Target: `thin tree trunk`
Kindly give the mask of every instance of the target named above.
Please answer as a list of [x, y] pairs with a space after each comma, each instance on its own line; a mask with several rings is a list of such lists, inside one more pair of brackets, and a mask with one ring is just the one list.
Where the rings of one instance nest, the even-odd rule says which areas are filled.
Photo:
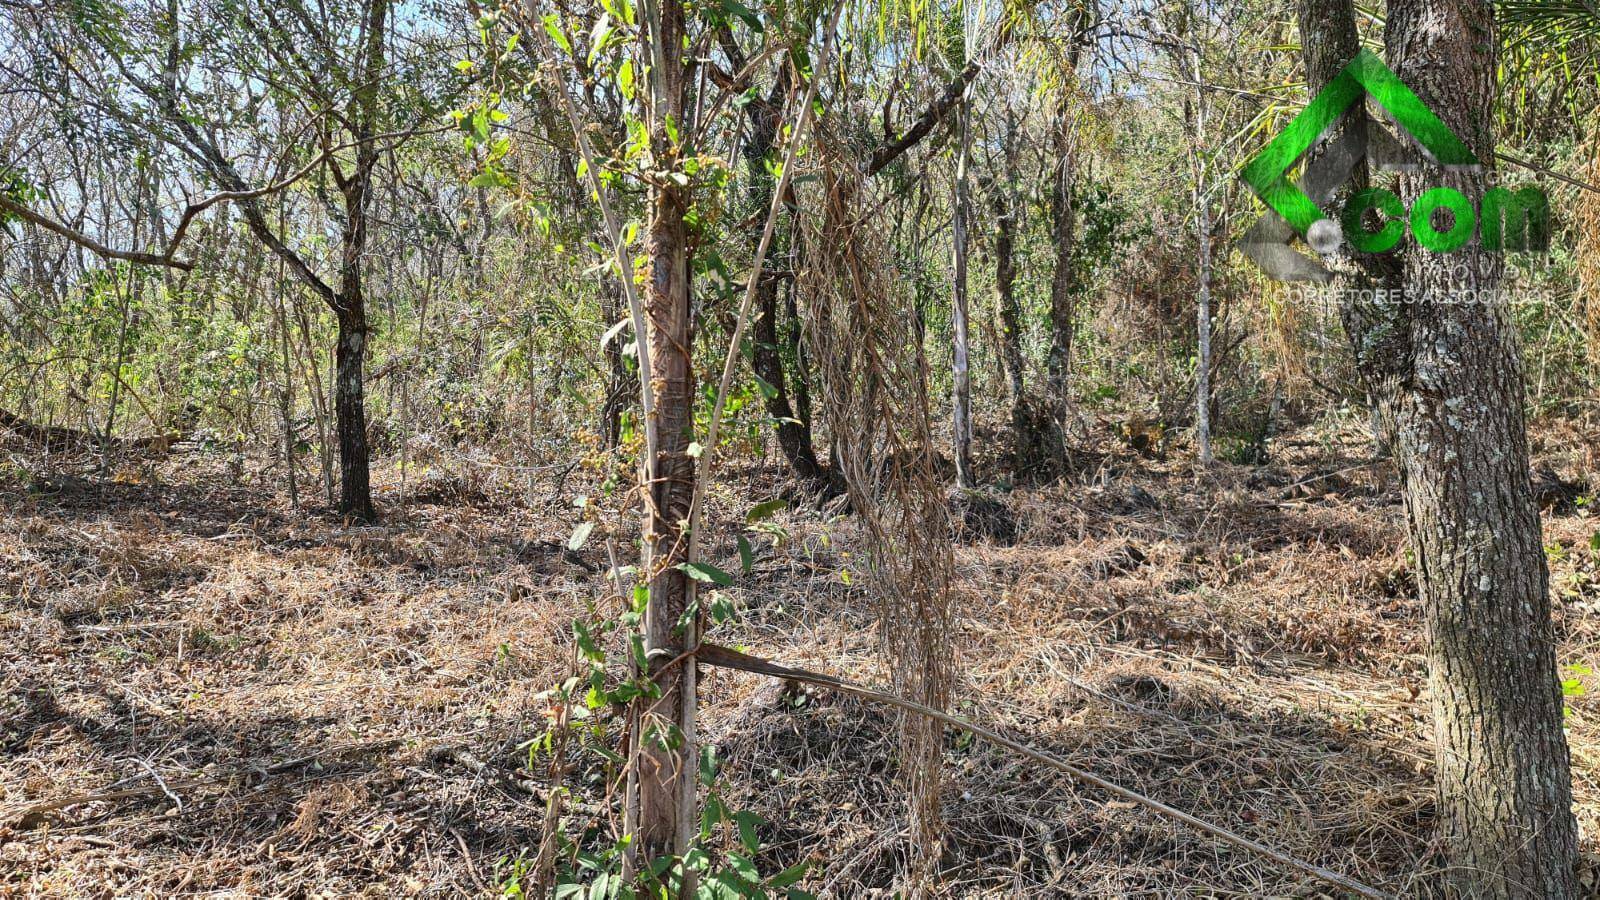
[[320, 369], [316, 362], [317, 356], [311, 333], [310, 316], [296, 299], [295, 311], [304, 345], [314, 410], [318, 437], [319, 459], [322, 471], [326, 501], [331, 507], [335, 502], [335, 487], [332, 446], [329, 433], [329, 420], [328, 403]]
[[[1587, 333], [1587, 351], [1592, 379], [1600, 375], [1600, 194], [1592, 191], [1580, 191], [1576, 220], [1579, 239], [1576, 258], [1580, 281], [1579, 296], [1584, 309]], [[1600, 116], [1596, 116], [1591, 124], [1587, 147], [1588, 163], [1586, 180], [1591, 184], [1600, 183]], [[1591, 387], [1600, 387], [1600, 381], [1591, 381]]]
[[127, 361], [127, 349], [131, 320], [131, 306], [133, 294], [136, 288], [137, 267], [129, 267], [126, 283], [119, 288], [119, 312], [120, 318], [116, 354], [113, 362], [111, 391], [103, 433], [101, 452], [101, 476], [106, 477], [109, 473], [114, 431], [123, 381], [122, 371]]
[[1200, 35], [1194, 5], [1189, 5], [1189, 30], [1191, 73], [1195, 88], [1191, 109], [1191, 162], [1194, 178], [1193, 200], [1195, 209], [1197, 241], [1197, 298], [1196, 439], [1199, 462], [1208, 466], [1213, 460], [1211, 410], [1212, 338], [1212, 240], [1205, 154], [1206, 139], [1206, 99], [1203, 87], [1202, 59], [1199, 47]]
[[[607, 378], [599, 425], [603, 446], [609, 450], [620, 446], [622, 414], [636, 388], [636, 381], [628, 370], [622, 350], [622, 339], [620, 335], [607, 343], [602, 351], [606, 361]], [[608, 325], [621, 319], [623, 312], [623, 305], [619, 296], [620, 287], [613, 278], [607, 277], [601, 286], [600, 303], [602, 314]]]
[[295, 402], [293, 391], [293, 372], [288, 329], [289, 325], [283, 306], [282, 287], [282, 274], [280, 270], [279, 279], [274, 286], [278, 292], [275, 310], [281, 345], [282, 383], [279, 389], [279, 405], [291, 508], [298, 511], [300, 506], [296, 459], [296, 436], [293, 413]]
[[[289, 329], [289, 317], [285, 306], [289, 299], [285, 295], [285, 269], [283, 260], [280, 256], [277, 261], [277, 277], [272, 286], [275, 300], [274, 309], [279, 331], [283, 382], [279, 390], [279, 402], [291, 508], [298, 511], [300, 506], [296, 461], [296, 438], [293, 415], [295, 403], [293, 388], [293, 365]], [[280, 204], [278, 217], [279, 233], [283, 232], [285, 224], [285, 208]]]
[[[1397, 453], [1429, 630], [1430, 685], [1435, 722], [1439, 823], [1455, 892], [1472, 897], [1558, 898], [1575, 896], [1576, 829], [1571, 807], [1571, 784], [1539, 514], [1531, 487], [1524, 407], [1525, 385], [1514, 323], [1497, 295], [1504, 262], [1475, 243], [1448, 256], [1411, 248], [1405, 257], [1404, 286], [1410, 305], [1408, 358], [1394, 403]], [[1386, 37], [1392, 69], [1482, 160], [1492, 161], [1496, 36], [1492, 6], [1482, 0], [1390, 0]], [[1424, 191], [1445, 186], [1480, 200], [1489, 185], [1485, 171], [1446, 171], [1426, 166], [1401, 178], [1400, 194], [1408, 206]]]
[[1042, 462], [1037, 449], [1050, 443], [1036, 432], [1036, 419], [1029, 414], [1022, 335], [1021, 312], [1016, 290], [1017, 268], [1015, 254], [1017, 200], [1011, 186], [1017, 183], [1017, 174], [1012, 162], [1014, 150], [1014, 123], [1008, 121], [1003, 150], [1006, 159], [1005, 170], [993, 186], [992, 200], [995, 217], [995, 272], [1001, 356], [1007, 376], [1011, 398], [1011, 412], [1013, 465], [1018, 476]]
[[[1395, 308], [1385, 299], [1400, 293], [1400, 273], [1393, 257], [1363, 255], [1358, 257], [1343, 250], [1323, 257], [1335, 272], [1334, 284], [1341, 297], [1338, 313], [1367, 386], [1374, 444], [1379, 456], [1391, 452], [1393, 441], [1392, 410], [1383, 399], [1396, 391], [1385, 360], [1403, 357], [1403, 307]], [[1337, 77], [1361, 49], [1352, 0], [1300, 0], [1298, 17], [1309, 92], [1318, 93]], [[1365, 150], [1370, 123], [1365, 104], [1352, 104], [1308, 156], [1308, 164], [1343, 139]], [[1363, 152], [1345, 183], [1336, 188], [1324, 204], [1326, 210], [1340, 210], [1348, 198], [1371, 184], [1370, 162]]]
[[1052, 181], [1050, 202], [1052, 238], [1055, 256], [1050, 292], [1051, 341], [1047, 357], [1047, 398], [1052, 419], [1064, 441], [1071, 409], [1070, 392], [1071, 359], [1075, 325], [1075, 300], [1079, 289], [1075, 269], [1076, 243], [1076, 219], [1073, 196], [1075, 146], [1072, 135], [1068, 101], [1063, 99], [1055, 128], [1058, 156]]
[[363, 169], [358, 165], [358, 172], [349, 183], [345, 195], [347, 218], [343, 236], [341, 288], [334, 307], [338, 329], [335, 357], [335, 381], [334, 400], [341, 480], [338, 512], [347, 518], [364, 523], [375, 522], [377, 517], [371, 498], [364, 388], [364, 363], [369, 332], [363, 292], [363, 259], [366, 235], [366, 205], [371, 169]]
[[[660, 690], [659, 700], [643, 696], [635, 703], [634, 724], [640, 745], [637, 757], [637, 865], [645, 867], [658, 858], [684, 854], [692, 834], [697, 764], [694, 744], [695, 664], [674, 659], [698, 636], [694, 623], [682, 623], [692, 600], [691, 584], [680, 565], [687, 560], [688, 539], [679, 523], [688, 521], [697, 466], [687, 451], [693, 435], [694, 371], [692, 362], [693, 330], [686, 216], [690, 199], [689, 191], [662, 178], [650, 186], [644, 252], [649, 265], [643, 301], [649, 326], [650, 374], [655, 390], [657, 449], [647, 468], [647, 515], [644, 534], [650, 577], [650, 595], [644, 623], [650, 676]], [[684, 127], [688, 76], [682, 54], [685, 20], [681, 3], [650, 3], [645, 20], [659, 26], [644, 35], [645, 49], [656, 64], [652, 86], [651, 137], [661, 167], [676, 167], [679, 148], [669, 135], [668, 120]]]
[[1017, 180], [1017, 174], [1010, 162], [1014, 138], [1009, 123], [1003, 151], [1007, 157], [1006, 169], [998, 183], [993, 185], [992, 200], [995, 217], [995, 267], [996, 293], [1001, 332], [1001, 353], [1011, 396], [1014, 422], [1022, 420], [1025, 400], [1025, 367], [1022, 337], [1021, 312], [1015, 288], [1017, 269], [1015, 254], [1016, 216], [1017, 202], [1011, 187]]
[[962, 487], [972, 487], [976, 483], [972, 469], [971, 450], [973, 433], [970, 400], [970, 350], [968, 284], [968, 248], [970, 205], [969, 166], [970, 162], [971, 110], [970, 95], [963, 94], [958, 115], [958, 150], [953, 227], [954, 239], [953, 358], [953, 442], [957, 480]]
[[[803, 324], [800, 319], [797, 300], [798, 287], [797, 279], [791, 279], [786, 296], [786, 310], [788, 330], [786, 337], [790, 353], [796, 361], [795, 377], [792, 385], [795, 411], [804, 428], [807, 435], [813, 434], [813, 413], [811, 395], [812, 374], [806, 347], [802, 337]], [[796, 260], [796, 271], [803, 265], [803, 248]], [[832, 468], [833, 477], [837, 480], [842, 480], [836, 468]]]
[[777, 322], [780, 279], [768, 274], [757, 287], [756, 306], [756, 320], [753, 324], [753, 367], [756, 374], [773, 389], [765, 398], [767, 412], [772, 419], [780, 448], [794, 475], [815, 489], [831, 490], [829, 473], [817, 459], [808, 417], [800, 417], [791, 402], [787, 375], [780, 350]]
[[[752, 368], [769, 389], [763, 391], [765, 407], [773, 421], [778, 444], [792, 472], [797, 478], [818, 491], [836, 492], [825, 469], [817, 459], [808, 416], [798, 416], [791, 401], [788, 378], [780, 348], [778, 329], [778, 303], [781, 278], [768, 273], [757, 286], [752, 337]], [[753, 222], [749, 235], [752, 248], [760, 243], [765, 211], [771, 206], [774, 180], [769, 168], [778, 133], [782, 106], [789, 88], [787, 59], [779, 66], [778, 75], [765, 103], [750, 103], [746, 115], [751, 129], [743, 151], [750, 184], [746, 201]]]

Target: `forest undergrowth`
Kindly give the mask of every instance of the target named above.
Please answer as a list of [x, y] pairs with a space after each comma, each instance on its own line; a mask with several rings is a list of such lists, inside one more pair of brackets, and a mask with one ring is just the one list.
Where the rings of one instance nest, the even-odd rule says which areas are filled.
[[[49, 458], [13, 435], [0, 461], [0, 823], [0, 895], [165, 896], [218, 892], [259, 896], [439, 896], [513, 894], [536, 848], [549, 783], [526, 744], [547, 728], [551, 688], [571, 674], [573, 611], [608, 602], [604, 544], [569, 550], [574, 498], [594, 490], [588, 469], [542, 469], [533, 492], [444, 460], [397, 504], [397, 484], [376, 483], [387, 524], [364, 528], [293, 511], [264, 460], [235, 477], [228, 459], [181, 447], [102, 469], [99, 457]], [[969, 536], [956, 547], [959, 671], [954, 711], [1120, 784], [1288, 853], [1409, 896], [1443, 863], [1433, 845], [1432, 743], [1423, 666], [1423, 621], [1404, 538], [1399, 489], [1359, 428], [1325, 424], [1277, 437], [1269, 465], [1218, 467], [1198, 480], [1187, 458], [1151, 459], [1121, 447], [1067, 482], [997, 495], [1016, 522], [1015, 541]], [[950, 896], [1322, 896], [1314, 883], [960, 733], [946, 732], [946, 836], [939, 890]], [[888, 711], [819, 689], [707, 669], [702, 733], [722, 761], [720, 795], [730, 808], [758, 810], [762, 871], [812, 862], [803, 886], [822, 897], [887, 896], [898, 870], [905, 807], [894, 783], [895, 725]], [[766, 658], [871, 685], [886, 684], [848, 512], [799, 504], [777, 514], [746, 575], [724, 593], [737, 614], [710, 637]], [[1588, 503], [1600, 481], [1584, 450], [1600, 440], [1566, 423], [1535, 427], [1579, 823], [1592, 890], [1600, 803], [1600, 679], [1579, 664], [1600, 646], [1600, 506]], [[603, 775], [610, 724], [602, 711], [573, 752], [568, 834], [622, 815]], [[735, 467], [710, 499], [709, 520], [731, 535], [750, 499], [784, 494], [778, 465]], [[732, 539], [706, 556], [740, 567]]]

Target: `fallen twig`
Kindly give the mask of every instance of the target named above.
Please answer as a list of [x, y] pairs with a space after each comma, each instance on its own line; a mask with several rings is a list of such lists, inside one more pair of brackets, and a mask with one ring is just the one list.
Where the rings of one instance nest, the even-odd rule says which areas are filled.
[[1384, 898], [1388, 896], [1372, 887], [1326, 868], [1301, 860], [1094, 775], [1047, 753], [1031, 748], [987, 728], [915, 702], [855, 685], [827, 675], [783, 666], [714, 644], [701, 643], [694, 654], [701, 663], [817, 685], [887, 705], [967, 731], [1037, 762], [1060, 770], [1079, 782], [1087, 784], [1186, 824], [1225, 842], [1366, 898]]
[[[453, 762], [486, 779], [492, 781], [508, 792], [522, 793], [547, 803], [553, 791], [535, 782], [504, 773], [462, 747], [443, 747], [429, 754], [435, 759]], [[562, 800], [566, 806], [575, 811], [597, 817], [603, 817], [609, 813], [608, 808], [601, 804], [585, 802], [569, 797]]]
[[242, 768], [203, 777], [164, 782], [157, 776], [154, 784], [117, 790], [83, 793], [32, 804], [0, 814], [0, 826], [8, 824], [18, 830], [28, 830], [42, 823], [49, 814], [84, 804], [148, 798], [165, 795], [181, 806], [177, 793], [240, 778], [271, 776], [296, 769], [326, 759], [356, 753], [385, 750], [402, 743], [398, 737], [371, 742], [336, 746], [265, 767]]

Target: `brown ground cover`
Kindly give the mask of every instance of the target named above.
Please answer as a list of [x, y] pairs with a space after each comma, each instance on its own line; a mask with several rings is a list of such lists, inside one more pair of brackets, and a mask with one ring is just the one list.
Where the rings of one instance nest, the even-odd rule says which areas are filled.
[[[499, 892], [534, 851], [549, 785], [523, 745], [547, 726], [548, 690], [570, 672], [572, 617], [610, 598], [601, 541], [568, 553], [573, 495], [594, 490], [581, 469], [528, 504], [524, 491], [487, 488], [460, 474], [416, 482], [382, 527], [358, 528], [292, 509], [264, 470], [237, 482], [221, 459], [190, 451], [100, 477], [91, 461], [41, 460], [7, 444], [0, 480], [0, 893], [21, 896], [451, 896]], [[1354, 434], [1303, 434], [1282, 439], [1268, 467], [1225, 467], [1198, 483], [1185, 464], [1114, 454], [1076, 484], [1018, 490], [1002, 498], [1019, 524], [1015, 545], [973, 539], [958, 547], [961, 683], [957, 710], [1100, 775], [1259, 841], [1406, 896], [1440, 863], [1430, 842], [1432, 765], [1420, 612], [1403, 542], [1397, 492]], [[1318, 896], [1318, 886], [1130, 804], [1112, 800], [962, 734], [948, 734], [944, 890], [952, 896]], [[860, 701], [731, 672], [704, 678], [704, 735], [718, 746], [728, 804], [762, 814], [763, 869], [815, 861], [804, 886], [822, 896], [863, 897], [892, 887], [903, 820], [895, 785], [892, 717]], [[850, 517], [799, 507], [778, 515], [785, 540], [759, 546], [753, 572], [728, 593], [740, 613], [719, 640], [788, 663], [881, 685], [870, 603], [859, 584]], [[1591, 842], [1600, 827], [1600, 709], [1589, 696], [1600, 645], [1600, 507], [1557, 497], [1547, 518], [1581, 829]], [[770, 469], [736, 470], [713, 499], [727, 569], [738, 569], [731, 528], [751, 500], [781, 491]], [[569, 833], [615, 814], [598, 753], [578, 748]], [[1540, 464], [1571, 483], [1584, 481], [1581, 437], [1549, 433]]]

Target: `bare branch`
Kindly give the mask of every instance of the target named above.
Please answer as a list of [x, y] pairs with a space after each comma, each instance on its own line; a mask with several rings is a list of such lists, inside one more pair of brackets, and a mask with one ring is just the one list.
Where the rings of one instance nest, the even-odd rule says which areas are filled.
[[163, 266], [184, 271], [192, 271], [193, 263], [173, 258], [176, 248], [175, 242], [162, 254], [139, 251], [120, 250], [106, 246], [93, 238], [64, 224], [54, 221], [0, 193], [0, 208], [39, 227], [63, 237], [102, 257], [149, 265]]

